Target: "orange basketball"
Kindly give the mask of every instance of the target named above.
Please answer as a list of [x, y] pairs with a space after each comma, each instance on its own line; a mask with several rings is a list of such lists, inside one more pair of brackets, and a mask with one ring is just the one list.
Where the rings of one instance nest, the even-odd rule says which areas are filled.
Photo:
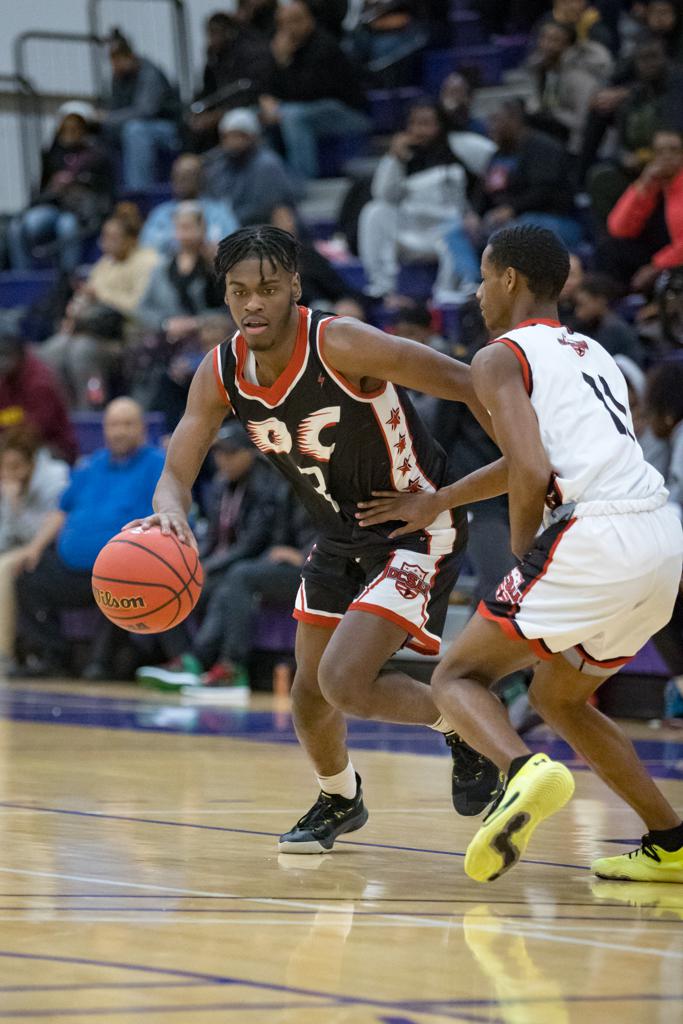
[[163, 535], [157, 526], [147, 530], [135, 528], [124, 531], [113, 537], [100, 552], [93, 567], [92, 582], [93, 593], [98, 607], [107, 618], [121, 628], [136, 633], [160, 633], [172, 628], [184, 620], [196, 605], [203, 585], [203, 573], [196, 550], [181, 542], [175, 534]]

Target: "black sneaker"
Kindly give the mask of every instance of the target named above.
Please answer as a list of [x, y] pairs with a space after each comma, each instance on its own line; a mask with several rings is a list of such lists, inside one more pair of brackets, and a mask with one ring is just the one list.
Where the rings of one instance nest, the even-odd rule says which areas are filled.
[[302, 854], [317, 854], [331, 851], [335, 840], [340, 835], [360, 829], [366, 822], [369, 816], [363, 800], [360, 776], [356, 773], [357, 790], [354, 799], [347, 799], [339, 795], [331, 795], [321, 791], [315, 804], [296, 824], [293, 829], [280, 837], [278, 847], [279, 853]]
[[453, 761], [452, 768], [452, 800], [454, 808], [460, 815], [473, 816], [482, 813], [500, 794], [504, 788], [504, 776], [492, 762], [469, 746], [455, 732], [444, 735], [446, 743], [450, 747]]

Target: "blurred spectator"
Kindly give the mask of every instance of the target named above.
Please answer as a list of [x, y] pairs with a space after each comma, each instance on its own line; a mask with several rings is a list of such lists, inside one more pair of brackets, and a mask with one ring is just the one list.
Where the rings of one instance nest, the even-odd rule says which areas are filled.
[[534, 100], [527, 110], [534, 114], [537, 127], [551, 132], [567, 142], [570, 153], [579, 154], [581, 147], [584, 127], [591, 99], [600, 86], [606, 82], [613, 66], [612, 54], [601, 43], [588, 40], [579, 42], [571, 25], [554, 21], [546, 21], [541, 27], [536, 47], [529, 60], [528, 69], [535, 92]]
[[487, 135], [486, 125], [481, 119], [473, 117], [471, 110], [473, 98], [473, 88], [466, 76], [458, 72], [452, 72], [443, 81], [439, 95], [439, 102], [444, 114], [447, 129], [449, 133], [473, 132], [482, 135]]
[[683, 266], [661, 274], [655, 285], [655, 303], [652, 317], [641, 322], [640, 335], [647, 347], [650, 355], [654, 360], [670, 354], [683, 352]]
[[612, 310], [611, 306], [619, 294], [619, 288], [612, 279], [603, 275], [594, 274], [585, 276], [576, 291], [575, 308], [572, 326], [577, 330], [588, 335], [597, 341], [613, 356], [620, 354], [628, 357], [637, 365], [642, 365], [644, 354], [635, 330]]
[[[632, 274], [631, 287], [636, 291], [649, 291], [660, 271], [683, 265], [683, 133], [673, 130], [659, 130], [654, 136], [653, 147], [654, 158], [649, 162], [636, 182], [625, 191], [607, 219], [610, 236], [619, 243], [603, 248], [602, 263], [609, 271], [615, 270], [621, 273], [622, 279]], [[670, 243], [658, 249], [647, 228], [658, 206], [662, 201]]]
[[102, 407], [112, 396], [117, 385], [122, 382], [125, 341], [124, 337], [125, 319], [119, 311], [94, 301], [82, 292], [77, 292], [68, 303], [65, 315], [57, 332], [40, 345], [40, 357], [58, 376], [68, 397], [70, 409], [83, 410]]
[[320, 252], [302, 230], [300, 222], [295, 211], [289, 207], [281, 206], [273, 211], [269, 222], [274, 226], [287, 231], [300, 241], [299, 267], [302, 287], [302, 296], [301, 301], [303, 305], [328, 308], [333, 304], [348, 297], [353, 301], [362, 301], [362, 295], [348, 285], [324, 254]]
[[279, 0], [238, 0], [237, 9], [237, 16], [239, 20], [269, 37], [275, 33], [276, 15]]
[[20, 337], [2, 332], [0, 336], [0, 434], [9, 428], [27, 424], [33, 425], [39, 433], [42, 443], [49, 447], [53, 454], [71, 463], [76, 459], [77, 448], [73, 429], [69, 420], [62, 392], [52, 372], [37, 356], [30, 352]]
[[582, 284], [584, 277], [584, 270], [582, 262], [579, 256], [570, 252], [570, 270], [564, 287], [559, 297], [559, 311], [560, 319], [563, 324], [569, 324], [574, 316], [577, 290]]
[[344, 33], [345, 21], [349, 13], [349, 0], [306, 0], [320, 27], [340, 40]]
[[140, 245], [154, 249], [163, 255], [171, 255], [177, 248], [174, 217], [180, 203], [192, 200], [200, 205], [205, 219], [207, 241], [214, 246], [223, 238], [235, 231], [239, 226], [227, 194], [224, 198], [211, 198], [203, 193], [203, 172], [201, 158], [192, 154], [183, 154], [174, 161], [171, 172], [171, 186], [174, 198], [154, 207], [145, 222], [140, 237]]
[[[666, 468], [664, 472], [666, 486], [669, 492], [669, 500], [683, 517], [683, 360], [667, 360], [652, 370], [648, 378], [646, 396], [646, 410], [650, 424], [655, 435], [666, 442], [668, 448]], [[671, 620], [667, 626], [652, 638], [673, 676], [683, 675], [683, 589], [678, 595]]]
[[59, 500], [69, 481], [69, 468], [66, 462], [55, 460], [42, 445], [38, 432], [32, 426], [20, 426], [6, 432], [0, 439], [0, 666], [5, 665], [13, 655], [15, 639], [15, 598], [14, 581], [16, 568], [24, 558], [26, 549], [43, 525], [47, 515], [57, 509]]
[[[423, 304], [413, 307], [403, 307], [398, 312], [391, 331], [396, 335], [428, 346], [444, 353], [449, 353], [449, 346], [445, 339], [435, 331], [431, 312]], [[435, 428], [439, 403], [438, 399], [420, 392], [409, 390], [410, 399], [413, 406], [429, 429], [433, 433]]]
[[[464, 228], [464, 218], [467, 211], [467, 173], [450, 148], [444, 123], [438, 107], [433, 101], [423, 100], [414, 104], [409, 112], [405, 130], [395, 135], [388, 154], [381, 159], [372, 182], [372, 201], [362, 209], [359, 224], [359, 254], [368, 279], [367, 294], [379, 298], [395, 293], [401, 257], [434, 261], [440, 258], [444, 264], [442, 279], [452, 275], [467, 283], [478, 280], [479, 270], [478, 260]], [[450, 252], [446, 251], [444, 236], [447, 229], [452, 237]]]
[[230, 573], [246, 559], [252, 559], [262, 554], [271, 543], [277, 514], [278, 484], [269, 465], [261, 460], [246, 431], [239, 422], [232, 420], [220, 430], [212, 451], [216, 466], [208, 519], [208, 530], [201, 549], [205, 581], [198, 611], [206, 611], [199, 631], [190, 647], [187, 631], [181, 627], [166, 638], [182, 646], [169, 663], [161, 666], [144, 666], [136, 672], [137, 681], [169, 687], [196, 683], [203, 668], [202, 659], [210, 652], [207, 663], [211, 665], [218, 653], [225, 630], [224, 612], [225, 596], [221, 590]]
[[495, 35], [508, 30], [513, 31], [529, 31], [537, 21], [548, 9], [548, 0], [472, 0], [472, 7], [480, 13], [487, 34]]
[[215, 146], [218, 141], [218, 125], [224, 113], [232, 108], [254, 105], [265, 88], [270, 70], [270, 52], [267, 36], [239, 18], [219, 10], [206, 20], [206, 62], [203, 75], [202, 87], [191, 108], [193, 112], [189, 124], [195, 151], [202, 152]]
[[299, 191], [290, 177], [281, 157], [262, 142], [261, 128], [257, 115], [251, 110], [245, 108], [231, 111], [224, 115], [220, 124], [220, 147], [207, 155], [205, 161], [205, 191], [216, 200], [229, 195], [237, 219], [241, 226], [268, 221], [274, 208], [283, 205], [293, 205], [299, 197]]
[[224, 302], [224, 287], [218, 282], [214, 273], [211, 257], [207, 252], [206, 225], [200, 203], [189, 201], [177, 205], [174, 218], [177, 252], [160, 263], [153, 270], [144, 294], [135, 312], [136, 321], [149, 330], [163, 332], [168, 342], [174, 344], [195, 331], [201, 316], [210, 310], [223, 308]]
[[312, 547], [316, 529], [292, 489], [279, 487], [275, 520], [268, 550], [258, 558], [241, 560], [228, 569], [214, 594], [203, 623], [193, 644], [193, 650], [201, 665], [208, 670], [192, 681], [211, 687], [249, 687], [248, 662], [251, 655], [254, 617], [263, 603], [289, 611], [294, 605], [301, 581], [301, 568]]
[[615, 119], [617, 131], [616, 161], [593, 167], [586, 179], [594, 213], [601, 223], [605, 222], [610, 211], [627, 186], [635, 179], [652, 157], [652, 140], [657, 129], [664, 126], [683, 130], [683, 70], [669, 63], [662, 42], [656, 38], [645, 38], [638, 43], [634, 55], [636, 79], [629, 86], [625, 96], [619, 88], [602, 90], [596, 94], [593, 124], [587, 128], [585, 144], [580, 163], [579, 180], [594, 160], [601, 136], [611, 119]]
[[123, 183], [127, 189], [140, 190], [147, 188], [156, 180], [156, 158], [160, 152], [177, 150], [179, 143], [178, 125], [180, 113], [180, 104], [177, 92], [161, 69], [145, 58], [138, 56], [127, 39], [115, 30], [109, 44], [109, 55], [112, 73], [111, 92], [105, 99], [106, 112], [103, 118], [103, 129], [121, 147]]
[[55, 261], [66, 273], [75, 270], [82, 258], [82, 238], [96, 232], [111, 204], [112, 174], [109, 158], [91, 132], [95, 109], [85, 103], [66, 103], [58, 111], [58, 124], [52, 144], [42, 155], [42, 166], [39, 190], [28, 209], [13, 219], [8, 230], [8, 243], [12, 268], [23, 271], [31, 269], [35, 247], [49, 243], [56, 243]]
[[154, 378], [154, 385], [151, 389], [146, 405], [149, 410], [163, 413], [165, 418], [165, 430], [167, 435], [171, 434], [184, 414], [190, 385], [196, 371], [203, 357], [233, 333], [236, 327], [227, 312], [211, 312], [199, 317], [198, 327], [192, 338], [183, 345], [180, 350], [172, 352], [168, 365], [160, 367]]
[[663, 362], [649, 372], [645, 401], [648, 420], [656, 437], [663, 439], [668, 443], [668, 463], [665, 476], [670, 501], [677, 506], [679, 514], [683, 516], [683, 361], [670, 359]]
[[554, 230], [570, 249], [575, 247], [581, 239], [582, 231], [573, 215], [574, 200], [566, 151], [558, 141], [540, 132], [530, 129], [526, 122], [522, 104], [517, 99], [504, 102], [493, 116], [490, 123], [491, 136], [499, 148], [492, 160], [487, 173], [484, 186], [488, 210], [484, 222], [488, 231], [515, 223], [531, 223]]
[[415, 80], [417, 56], [429, 40], [429, 28], [418, 16], [418, 4], [413, 0], [364, 0], [347, 19], [348, 48], [354, 60], [365, 68], [374, 87], [391, 88], [412, 84]]
[[365, 112], [366, 100], [359, 83], [359, 73], [340, 48], [335, 39], [317, 25], [315, 17], [305, 0], [289, 0], [286, 4], [278, 8], [276, 33], [271, 43], [272, 69], [267, 91], [261, 98], [261, 112], [264, 123], [269, 126], [279, 126], [289, 166], [305, 180], [318, 176], [318, 139], [330, 136], [355, 136], [368, 133], [370, 122]]
[[130, 315], [135, 311], [146, 289], [152, 273], [159, 260], [159, 254], [152, 249], [140, 247], [139, 239], [142, 224], [138, 209], [133, 203], [118, 203], [113, 214], [104, 223], [100, 238], [101, 258], [93, 265], [84, 289], [89, 298], [114, 309], [125, 315]]
[[588, 0], [555, 0], [552, 6], [552, 10], [541, 19], [536, 26], [540, 33], [545, 24], [552, 21], [556, 23], [570, 28], [579, 43], [590, 41], [599, 43], [611, 50], [615, 49], [616, 40], [613, 33], [603, 20], [599, 9], [595, 6], [589, 5]]
[[65, 609], [92, 606], [91, 571], [99, 550], [131, 519], [151, 513], [153, 494], [164, 463], [163, 452], [145, 443], [145, 426], [141, 408], [129, 398], [119, 398], [110, 403], [104, 417], [105, 448], [94, 453], [73, 472], [71, 483], [62, 496], [58, 510], [48, 516], [25, 550], [16, 586], [18, 609], [18, 643], [25, 663], [16, 668], [14, 674], [28, 676], [63, 674], [67, 667], [69, 642], [61, 633], [60, 612]]
[[[641, 23], [641, 29], [653, 36], [658, 37], [662, 40], [668, 55], [673, 61], [680, 62], [683, 57], [682, 18], [680, 3], [676, 0], [647, 0], [641, 5], [643, 9]], [[622, 53], [629, 55], [629, 46], [622, 46]]]
[[360, 320], [363, 323], [366, 319], [366, 311], [363, 303], [352, 298], [344, 297], [336, 302], [333, 306], [332, 311], [335, 316], [342, 317], [349, 317]]

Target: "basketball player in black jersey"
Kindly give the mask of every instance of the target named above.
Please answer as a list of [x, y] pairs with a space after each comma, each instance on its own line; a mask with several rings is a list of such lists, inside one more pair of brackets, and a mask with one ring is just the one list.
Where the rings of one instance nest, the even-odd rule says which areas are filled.
[[394, 541], [389, 536], [397, 522], [363, 530], [357, 521], [358, 505], [375, 491], [432, 491], [450, 483], [445, 454], [420, 421], [403, 388], [413, 388], [443, 399], [466, 402], [485, 427], [491, 425], [472, 388], [469, 367], [419, 344], [392, 337], [352, 319], [330, 317], [298, 306], [301, 288], [297, 267], [297, 243], [291, 235], [272, 227], [244, 228], [220, 242], [216, 259], [217, 274], [225, 281], [226, 301], [240, 331], [205, 357], [193, 380], [184, 417], [173, 434], [154, 501], [155, 514], [136, 524], [174, 532], [187, 543], [195, 543], [187, 519], [193, 485], [222, 421], [231, 409], [243, 423], [256, 446], [290, 482], [320, 528], [319, 538], [305, 566], [294, 613], [298, 621], [292, 713], [298, 737], [313, 763], [321, 792], [313, 808], [279, 841], [280, 852], [319, 853], [331, 850], [336, 836], [360, 828], [367, 819], [359, 778], [351, 764], [346, 745], [345, 713], [367, 719], [425, 725], [443, 733], [453, 753], [453, 802], [459, 813], [478, 814], [498, 795], [499, 771], [450, 731], [431, 698], [430, 688], [398, 671], [384, 672], [385, 664], [403, 645], [427, 654], [438, 653], [450, 592], [458, 575], [467, 529], [464, 512], [444, 512], [425, 528]]

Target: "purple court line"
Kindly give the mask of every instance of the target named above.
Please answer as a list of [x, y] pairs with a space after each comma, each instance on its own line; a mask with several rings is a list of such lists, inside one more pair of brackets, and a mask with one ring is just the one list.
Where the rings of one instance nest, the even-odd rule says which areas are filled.
[[[27, 804], [0, 801], [0, 807], [27, 810], [39, 813], [46, 813], [145, 824], [255, 836], [260, 837], [279, 838], [279, 833], [252, 830], [205, 824], [181, 822], [76, 810], [38, 806]], [[339, 845], [417, 853], [464, 858], [465, 854], [460, 852], [421, 848], [392, 844], [387, 844], [348, 840], [338, 840]], [[589, 866], [539, 860], [532, 860], [525, 858], [520, 862], [542, 866], [547, 866], [577, 870], [590, 871]]]
[[0, 986], [0, 994], [22, 993], [55, 992], [130, 989], [155, 989], [195, 988], [209, 986], [215, 983], [191, 980], [167, 981], [156, 982], [107, 982], [84, 984], [86, 983], [28, 984], [24, 985]]
[[[312, 916], [318, 912], [318, 907], [309, 909], [249, 908], [244, 910], [212, 908], [190, 909], [167, 907], [104, 907], [0, 906], [0, 912], [27, 912], [46, 911], [52, 913], [116, 913], [198, 915], [208, 914], [226, 916], [235, 915]], [[621, 916], [555, 915], [551, 914], [543, 915], [506, 914], [495, 920], [503, 924], [507, 921], [526, 921], [533, 923], [540, 921], [584, 921], [599, 924], [606, 922], [617, 922], [640, 926], [644, 923], [641, 918]], [[425, 912], [414, 911], [354, 910], [354, 917], [390, 917], [422, 919], [426, 916]], [[462, 919], [465, 914], [445, 911], [429, 911], [429, 918]], [[647, 924], [672, 924], [673, 922], [664, 918], [647, 919]], [[660, 906], [656, 909], [665, 910], [679, 909]], [[7, 991], [0, 986], [0, 992]], [[595, 904], [599, 909], [603, 904]], [[323, 897], [321, 902], [328, 902]], [[649, 905], [644, 909], [650, 909]]]
[[[411, 1012], [426, 1015], [444, 1016], [444, 1008], [451, 1008], [455, 1010], [500, 1007], [506, 1005], [542, 1005], [546, 1003], [556, 1003], [557, 999], [542, 997], [503, 999], [474, 999], [432, 1000], [427, 1001], [409, 1000], [394, 1002], [316, 991], [288, 985], [244, 979], [228, 976], [214, 975], [174, 968], [167, 968], [75, 957], [14, 952], [0, 950], [0, 958], [91, 966], [170, 977], [201, 980], [228, 986], [238, 986], [256, 989], [262, 992], [273, 992], [327, 1001], [334, 1001], [334, 1005], [373, 1007], [387, 1011]], [[563, 997], [565, 1002], [578, 1003], [660, 1002], [683, 1002], [683, 994], [640, 993], [625, 995], [598, 995], [594, 996], [570, 995]], [[154, 1008], [146, 1007], [144, 1012], [150, 1012]], [[487, 1019], [487, 1024], [498, 1024], [492, 1021]]]

